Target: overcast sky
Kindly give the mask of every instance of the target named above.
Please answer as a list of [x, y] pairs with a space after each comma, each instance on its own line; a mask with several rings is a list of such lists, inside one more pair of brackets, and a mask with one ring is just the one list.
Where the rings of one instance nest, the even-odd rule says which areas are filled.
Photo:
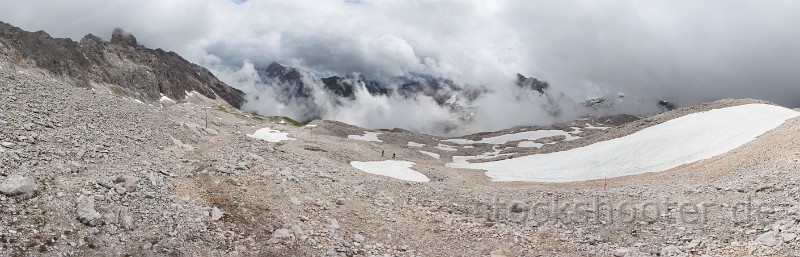
[[206, 0], [78, 0], [62, 1], [30, 0], [21, 1], [1, 0], [0, 19], [27, 30], [45, 30], [53, 36], [79, 39], [89, 32], [108, 39], [113, 28], [120, 27], [132, 32], [147, 47], [176, 51], [191, 61], [210, 67], [241, 67], [245, 59], [257, 64], [275, 61], [309, 68], [322, 73], [338, 74], [356, 72], [375, 77], [399, 76], [411, 72], [429, 74], [464, 82], [494, 84], [519, 73], [544, 79], [577, 100], [617, 93], [675, 101], [683, 105], [730, 97], [761, 98], [794, 107], [800, 106], [800, 0], [672, 0], [668, 1], [562, 0], [312, 0], [295, 1], [282, 0]]

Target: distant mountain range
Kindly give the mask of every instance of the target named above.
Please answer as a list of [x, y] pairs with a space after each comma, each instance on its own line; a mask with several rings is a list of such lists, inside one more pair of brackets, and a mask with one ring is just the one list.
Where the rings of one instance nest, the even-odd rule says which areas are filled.
[[[357, 98], [356, 92], [362, 88], [371, 95], [395, 95], [410, 99], [422, 96], [430, 97], [440, 106], [448, 108], [454, 116], [462, 120], [469, 120], [472, 116], [474, 100], [491, 91], [491, 87], [487, 85], [467, 85], [444, 79], [420, 77], [408, 78], [409, 77], [393, 78], [394, 83], [386, 83], [365, 79], [356, 75], [342, 77], [336, 76], [320, 78], [303, 69], [286, 66], [274, 62], [267, 65], [256, 65], [256, 71], [265, 86], [269, 87], [278, 95], [277, 100], [285, 104], [304, 103], [309, 110], [306, 117], [298, 117], [304, 120], [318, 119], [326, 107], [315, 105], [317, 98], [324, 97], [326, 101], [340, 104], [344, 101]], [[567, 109], [593, 116], [600, 116], [624, 113], [628, 114], [647, 115], [674, 109], [674, 105], [667, 101], [610, 95], [582, 102], [577, 102], [561, 92], [551, 88], [548, 82], [518, 74], [515, 82], [518, 89], [538, 97], [540, 102], [544, 103], [541, 107], [554, 117], [558, 117]], [[520, 97], [511, 100], [524, 101]]]

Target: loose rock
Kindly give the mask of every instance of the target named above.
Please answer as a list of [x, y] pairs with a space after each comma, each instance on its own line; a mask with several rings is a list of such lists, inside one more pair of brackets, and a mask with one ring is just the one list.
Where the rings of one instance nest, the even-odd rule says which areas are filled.
[[212, 220], [216, 221], [221, 219], [225, 213], [216, 207], [213, 207], [211, 210], [210, 215]]
[[102, 215], [95, 210], [95, 203], [93, 197], [88, 197], [81, 195], [83, 196], [78, 197], [76, 206], [78, 219], [83, 223], [90, 226], [94, 226], [98, 224], [100, 219], [99, 219]]
[[32, 179], [19, 175], [11, 175], [4, 180], [0, 185], [0, 192], [8, 196], [16, 196], [20, 195], [26, 198], [33, 197], [34, 193], [38, 190], [38, 186]]

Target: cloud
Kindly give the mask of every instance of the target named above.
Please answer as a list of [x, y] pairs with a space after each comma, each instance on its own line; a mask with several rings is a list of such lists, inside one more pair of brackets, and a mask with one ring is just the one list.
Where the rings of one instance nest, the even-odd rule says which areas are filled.
[[[239, 81], [249, 68], [243, 62], [265, 64], [274, 61], [315, 71], [321, 75], [359, 74], [377, 80], [409, 74], [427, 74], [469, 84], [486, 85], [496, 93], [478, 101], [487, 120], [482, 127], [551, 122], [534, 110], [540, 103], [511, 103], [501, 97], [514, 95], [512, 80], [517, 72], [548, 81], [554, 88], [579, 101], [608, 94], [670, 100], [683, 106], [724, 98], [760, 98], [791, 107], [800, 107], [800, 78], [795, 70], [800, 66], [800, 36], [794, 27], [800, 23], [800, 2], [787, 0], [765, 1], [752, 0], [662, 1], [613, 0], [609, 1], [424, 0], [296, 1], [261, 0], [243, 1], [217, 0], [199, 2], [190, 0], [161, 1], [153, 0], [92, 0], [60, 1], [30, 0], [5, 2], [0, 14], [5, 21], [29, 30], [45, 30], [55, 36], [79, 39], [88, 32], [108, 39], [113, 28], [120, 27], [133, 33], [142, 45], [175, 51], [192, 61], [208, 67], [231, 85], [245, 89], [257, 83]], [[402, 112], [424, 112], [428, 103], [419, 99], [401, 104], [398, 100], [369, 98], [329, 116], [363, 125], [413, 128]], [[358, 113], [359, 108], [377, 108], [384, 116]], [[355, 118], [342, 116], [345, 110], [353, 112]], [[519, 117], [513, 108], [525, 108]], [[516, 115], [489, 115], [489, 111]]]

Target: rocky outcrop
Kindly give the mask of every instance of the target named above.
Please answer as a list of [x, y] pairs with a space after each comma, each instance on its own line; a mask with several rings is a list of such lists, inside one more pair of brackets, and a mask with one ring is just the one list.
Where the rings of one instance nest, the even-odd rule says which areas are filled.
[[538, 79], [534, 78], [528, 78], [521, 74], [517, 74], [517, 79], [516, 84], [521, 88], [536, 91], [543, 95], [549, 87], [549, 85], [546, 81], [542, 81]]
[[346, 77], [332, 76], [334, 77], [323, 78], [322, 81], [326, 89], [331, 92], [341, 97], [354, 98], [356, 89], [358, 87], [363, 83], [369, 93], [375, 95], [385, 95], [389, 93], [389, 90], [381, 85], [380, 83], [372, 81], [363, 81], [357, 78], [350, 78]]
[[110, 43], [90, 33], [78, 42], [69, 39], [53, 38], [44, 31], [27, 32], [6, 23], [0, 22], [0, 51], [0, 57], [4, 56], [10, 61], [19, 65], [28, 65], [40, 68], [73, 81], [76, 85], [85, 87], [102, 86], [106, 87], [116, 94], [153, 102], [158, 100], [162, 94], [172, 99], [179, 100], [185, 98], [187, 92], [196, 91], [212, 99], [220, 98], [238, 108], [244, 103], [244, 93], [223, 83], [205, 68], [189, 62], [177, 54], [159, 49], [149, 49], [139, 44], [134, 36], [121, 29], [114, 29]]

